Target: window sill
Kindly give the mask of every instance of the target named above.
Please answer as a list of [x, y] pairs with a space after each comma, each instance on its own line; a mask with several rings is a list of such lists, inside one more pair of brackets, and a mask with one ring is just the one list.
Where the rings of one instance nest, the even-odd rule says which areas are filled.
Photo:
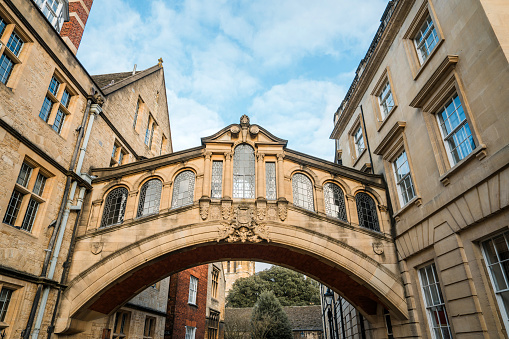
[[[433, 50], [428, 56], [424, 62], [424, 63], [420, 65], [420, 67], [416, 70], [416, 73], [414, 77], [414, 81], [418, 79], [418, 78], [423, 72], [426, 67], [430, 62], [430, 61], [436, 53], [437, 51], [440, 47], [443, 44], [444, 40], [442, 37], [439, 42], [438, 42], [436, 46]], [[420, 60], [418, 60], [419, 64], [420, 64]]]
[[484, 159], [487, 155], [486, 150], [486, 145], [482, 144], [475, 148], [472, 152], [463, 159], [457, 163], [450, 169], [442, 175], [439, 179], [444, 186], [448, 186], [450, 183], [450, 178], [458, 169], [462, 167], [468, 162], [475, 157], [480, 161]]
[[422, 205], [422, 201], [421, 197], [417, 195], [417, 196], [414, 197], [409, 201], [402, 207], [396, 212], [393, 215], [393, 216], [396, 220], [398, 222], [400, 218], [400, 215], [410, 208], [413, 205], [419, 207]]
[[379, 132], [389, 119], [398, 106], [396, 104], [382, 121], [378, 121], [378, 127], [377, 131]]
[[365, 148], [356, 159], [355, 159], [352, 167], [355, 167], [358, 163], [359, 161], [366, 152], [366, 148]]
[[188, 302], [188, 305], [191, 306], [198, 308], [198, 305], [197, 304]]

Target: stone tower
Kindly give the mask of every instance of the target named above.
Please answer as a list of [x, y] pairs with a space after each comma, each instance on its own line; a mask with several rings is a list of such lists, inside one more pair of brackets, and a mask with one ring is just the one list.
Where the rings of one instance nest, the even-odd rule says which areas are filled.
[[255, 274], [255, 261], [227, 261], [223, 262], [223, 266], [225, 277], [226, 284], [225, 289], [226, 295], [233, 285], [236, 280], [240, 278], [245, 278]]

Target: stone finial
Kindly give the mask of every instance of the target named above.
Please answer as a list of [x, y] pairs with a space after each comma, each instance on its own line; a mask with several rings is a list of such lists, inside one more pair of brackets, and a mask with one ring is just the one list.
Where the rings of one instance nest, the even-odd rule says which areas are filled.
[[162, 68], [163, 66], [163, 61], [162, 57], [158, 59], [158, 66]]
[[246, 127], [250, 125], [250, 120], [248, 116], [244, 114], [244, 115], [241, 116], [240, 121], [240, 125], [244, 127], [244, 126]]

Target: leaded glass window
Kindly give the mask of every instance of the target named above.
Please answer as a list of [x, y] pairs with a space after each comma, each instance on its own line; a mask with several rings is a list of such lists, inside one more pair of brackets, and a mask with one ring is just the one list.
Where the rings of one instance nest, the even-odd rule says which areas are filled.
[[128, 194], [128, 190], [122, 187], [121, 188], [117, 188], [111, 191], [106, 198], [101, 227], [104, 227], [119, 224], [124, 221], [124, 217], [127, 198]]
[[276, 164], [273, 162], [267, 162], [266, 164], [265, 162], [266, 176], [266, 196], [267, 200], [276, 200], [277, 198], [276, 183]]
[[194, 194], [195, 176], [192, 171], [183, 171], [175, 178], [173, 191], [172, 202], [172, 208], [176, 208], [192, 204], [193, 202]]
[[17, 179], [16, 183], [20, 185], [25, 187], [27, 186], [33, 169], [32, 166], [31, 166], [24, 162], [21, 167], [20, 172]]
[[64, 90], [62, 95], [61, 102], [64, 107], [69, 108], [70, 99], [71, 97], [70, 93], [66, 90]]
[[140, 191], [140, 196], [137, 214], [137, 217], [139, 217], [157, 213], [159, 212], [162, 188], [162, 182], [157, 179], [152, 179], [145, 183], [142, 187]]
[[344, 193], [338, 185], [332, 183], [328, 183], [324, 185], [324, 193], [325, 207], [326, 215], [332, 217], [347, 221], [346, 206], [345, 207]]
[[5, 288], [2, 288], [0, 292], [0, 322], [4, 322], [8, 308], [10, 301], [12, 296], [13, 290]]
[[293, 199], [293, 204], [300, 207], [304, 208], [308, 210], [314, 211], [313, 189], [311, 180], [306, 176], [302, 174], [298, 173], [293, 175], [292, 179]]
[[222, 196], [222, 186], [223, 166], [223, 162], [221, 161], [213, 161], [212, 163], [211, 196], [213, 198], [221, 198]]
[[359, 225], [366, 228], [377, 231], [380, 231], [378, 219], [377, 214], [376, 205], [373, 199], [368, 194], [360, 192], [356, 196], [356, 202], [359, 221]]
[[58, 90], [60, 86], [60, 82], [53, 76], [50, 82], [50, 84], [48, 89], [56, 98]]
[[255, 157], [254, 150], [250, 145], [242, 144], [235, 148], [233, 160], [234, 164], [233, 175], [233, 198], [255, 199]]
[[35, 200], [31, 198], [29, 201], [25, 216], [24, 217], [21, 227], [21, 229], [27, 231], [27, 232], [31, 232], [34, 222], [40, 203]]
[[432, 334], [435, 339], [448, 339], [452, 338], [451, 332], [444, 300], [442, 294], [441, 289], [436, 270], [435, 264], [434, 263], [419, 270], [424, 298], [428, 319]]
[[33, 192], [38, 195], [41, 196], [44, 190], [46, 181], [47, 179], [45, 176], [40, 173], [38, 173], [34, 187]]
[[23, 194], [15, 190], [13, 190], [6, 212], [4, 216], [3, 223], [5, 223], [9, 225], [14, 226], [16, 219], [20, 209], [21, 203], [23, 198]]

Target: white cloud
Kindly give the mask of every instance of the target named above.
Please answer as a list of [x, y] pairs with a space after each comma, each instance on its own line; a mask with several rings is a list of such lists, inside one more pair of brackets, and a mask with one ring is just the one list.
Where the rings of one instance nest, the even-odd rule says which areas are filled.
[[334, 143], [329, 138], [332, 127], [332, 117], [337, 108], [339, 100], [345, 93], [343, 88], [331, 82], [299, 79], [292, 80], [285, 84], [275, 86], [260, 96], [255, 98], [249, 111], [252, 116], [251, 122], [256, 123], [267, 129], [276, 136], [289, 140], [288, 147], [312, 155], [333, 161]]

